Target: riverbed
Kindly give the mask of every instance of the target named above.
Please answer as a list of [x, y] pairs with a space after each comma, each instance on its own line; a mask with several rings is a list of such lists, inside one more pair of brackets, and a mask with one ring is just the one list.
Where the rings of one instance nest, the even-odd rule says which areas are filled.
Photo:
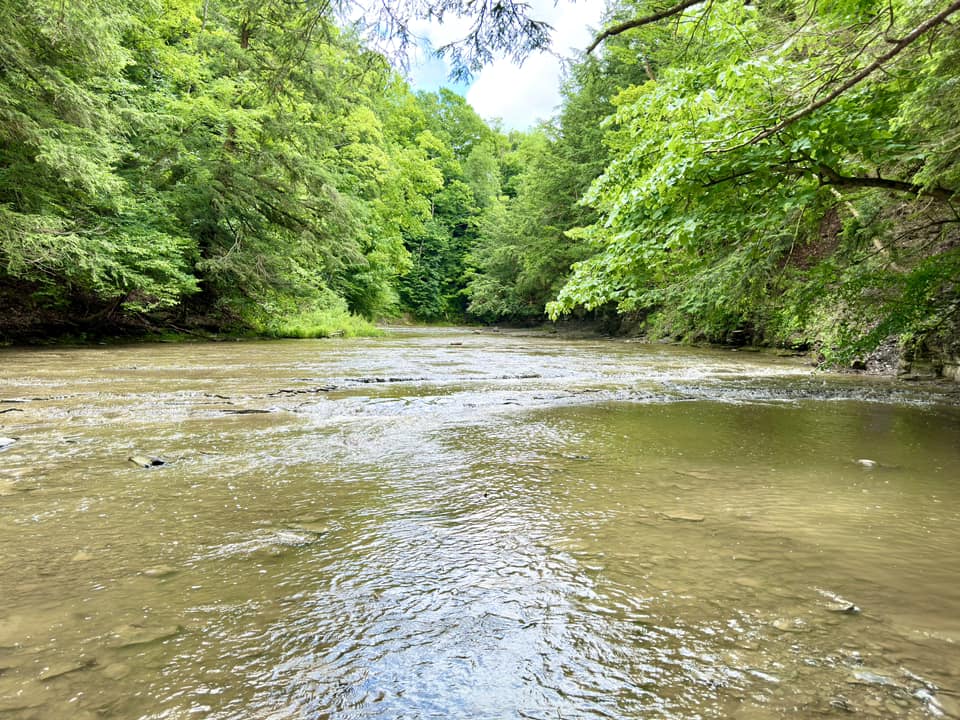
[[412, 718], [601, 718], [960, 717], [960, 398], [955, 385], [821, 374], [796, 357], [454, 328], [395, 331], [376, 339], [139, 345], [120, 347], [0, 350], [0, 483], [0, 719], [117, 718], [238, 720]]

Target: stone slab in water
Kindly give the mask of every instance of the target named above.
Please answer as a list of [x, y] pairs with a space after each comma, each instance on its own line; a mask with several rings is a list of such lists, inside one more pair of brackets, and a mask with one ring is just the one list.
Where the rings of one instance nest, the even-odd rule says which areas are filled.
[[693, 513], [677, 512], [671, 513], [662, 513], [662, 515], [665, 519], [673, 521], [699, 523], [704, 522], [705, 516]]
[[180, 625], [147, 627], [130, 624], [117, 627], [112, 633], [113, 639], [109, 646], [116, 648], [122, 648], [151, 643], [169, 638], [178, 634], [182, 629]]
[[69, 661], [46, 667], [39, 677], [40, 680], [45, 682], [56, 678], [92, 667], [96, 663], [92, 657], [75, 661]]
[[146, 468], [161, 466], [166, 464], [165, 461], [160, 458], [154, 457], [150, 457], [139, 455], [133, 455], [128, 458], [129, 461], [141, 467]]

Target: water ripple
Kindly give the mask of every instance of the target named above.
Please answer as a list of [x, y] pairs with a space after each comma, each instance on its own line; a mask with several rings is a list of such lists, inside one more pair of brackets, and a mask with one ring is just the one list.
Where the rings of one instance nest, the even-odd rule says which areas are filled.
[[[408, 718], [699, 718], [816, 716], [853, 710], [862, 718], [956, 716], [951, 700], [960, 675], [960, 593], [955, 582], [960, 505], [955, 475], [960, 459], [955, 388], [818, 375], [793, 360], [602, 342], [563, 343], [505, 333], [484, 335], [447, 330], [371, 341], [275, 343], [16, 353], [0, 369], [0, 399], [15, 398], [21, 412], [0, 415], [4, 435], [21, 438], [0, 456], [0, 714], [21, 720], [55, 717], [244, 720]], [[166, 465], [145, 471], [126, 460], [143, 453], [165, 457]]]

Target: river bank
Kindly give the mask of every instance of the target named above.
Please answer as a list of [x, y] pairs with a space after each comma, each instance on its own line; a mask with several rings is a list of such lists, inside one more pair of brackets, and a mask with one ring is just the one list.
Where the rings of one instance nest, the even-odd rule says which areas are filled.
[[815, 348], [795, 348], [745, 342], [733, 342], [724, 344], [670, 339], [652, 339], [646, 335], [640, 324], [622, 321], [616, 318], [583, 320], [567, 319], [545, 323], [531, 323], [525, 326], [499, 325], [504, 328], [534, 331], [573, 340], [607, 337], [628, 342], [680, 347], [718, 348], [733, 352], [766, 354], [779, 357], [796, 357], [818, 369], [831, 372], [892, 378], [906, 382], [938, 381], [942, 380], [960, 382], [960, 342], [947, 338], [935, 346], [910, 344], [891, 337], [872, 351], [843, 364], [829, 361], [821, 351]]

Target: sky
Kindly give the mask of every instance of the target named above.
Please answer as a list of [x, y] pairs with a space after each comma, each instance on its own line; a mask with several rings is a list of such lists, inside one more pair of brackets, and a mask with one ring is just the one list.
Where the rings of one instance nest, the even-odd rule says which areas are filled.
[[[532, 55], [519, 67], [507, 59], [498, 59], [478, 72], [469, 86], [455, 85], [448, 79], [449, 69], [443, 59], [423, 58], [413, 64], [410, 71], [410, 80], [415, 89], [432, 91], [442, 86], [449, 87], [462, 94], [478, 113], [487, 120], [501, 119], [504, 129], [525, 130], [552, 116], [560, 103], [561, 60], [548, 52]], [[590, 42], [599, 26], [605, 3], [600, 0], [559, 0], [555, 6], [553, 0], [529, 0], [533, 17], [546, 21], [553, 27], [553, 51], [564, 57], [571, 57], [575, 50], [582, 51]], [[424, 22], [414, 29], [435, 47], [462, 37], [468, 24], [454, 20], [442, 24]]]

